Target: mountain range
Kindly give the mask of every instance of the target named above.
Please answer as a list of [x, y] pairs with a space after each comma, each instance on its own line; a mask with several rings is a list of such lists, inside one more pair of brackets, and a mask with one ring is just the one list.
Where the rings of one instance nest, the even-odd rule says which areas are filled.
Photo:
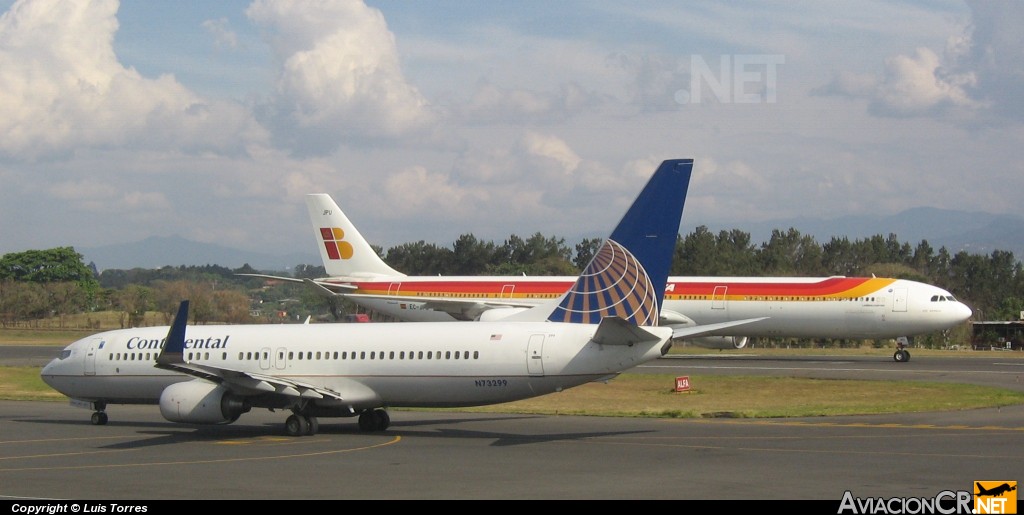
[[[1024, 254], [1024, 217], [933, 208], [913, 208], [895, 215], [881, 216], [850, 216], [832, 219], [798, 218], [748, 223], [743, 226], [706, 226], [714, 233], [736, 229], [750, 233], [752, 242], [757, 245], [769, 240], [773, 230], [795, 229], [803, 235], [812, 235], [819, 244], [827, 243], [834, 237], [844, 237], [854, 241], [881, 235], [895, 234], [898, 240], [915, 247], [925, 239], [934, 250], [944, 247], [952, 254], [963, 251], [973, 254], [989, 255], [995, 250], [1010, 251], [1019, 261]], [[191, 241], [177, 236], [154, 236], [141, 241], [96, 247], [75, 249], [84, 256], [85, 264], [94, 263], [98, 269], [159, 268], [165, 266], [193, 266], [218, 265], [230, 268], [237, 268], [247, 264], [260, 271], [288, 271], [298, 264], [322, 264], [315, 250], [280, 254], [262, 253]], [[433, 242], [443, 246], [451, 243]], [[567, 239], [571, 246], [575, 241]]]

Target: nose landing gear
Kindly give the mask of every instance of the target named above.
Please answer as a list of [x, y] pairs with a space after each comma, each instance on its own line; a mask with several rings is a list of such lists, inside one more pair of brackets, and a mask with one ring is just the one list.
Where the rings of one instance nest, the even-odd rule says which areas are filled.
[[909, 345], [908, 339], [905, 337], [900, 337], [896, 339], [896, 343], [897, 349], [893, 356], [894, 361], [899, 362], [905, 362], [910, 360], [910, 354], [908, 350], [906, 350]]

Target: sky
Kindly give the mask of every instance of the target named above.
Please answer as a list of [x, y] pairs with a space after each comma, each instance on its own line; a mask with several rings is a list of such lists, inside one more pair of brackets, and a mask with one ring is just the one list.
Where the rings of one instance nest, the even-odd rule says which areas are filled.
[[385, 248], [417, 240], [448, 247], [463, 234], [500, 243], [512, 234], [556, 236], [573, 245], [583, 237], [607, 236], [662, 159], [696, 159], [680, 230], [684, 235], [700, 224], [743, 229], [745, 223], [805, 217], [830, 219], [851, 215], [890, 215], [919, 206], [1024, 216], [1024, 1], [690, 2], [660, 1], [392, 1], [0, 0], [0, 254], [66, 246], [89, 248], [171, 235], [246, 250], [282, 254], [315, 249], [303, 195], [329, 192], [369, 241]]

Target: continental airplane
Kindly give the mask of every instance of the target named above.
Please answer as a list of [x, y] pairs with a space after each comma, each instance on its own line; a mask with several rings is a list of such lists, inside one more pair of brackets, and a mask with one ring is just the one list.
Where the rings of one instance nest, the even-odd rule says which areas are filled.
[[388, 407], [459, 407], [503, 403], [557, 392], [589, 382], [612, 379], [625, 370], [666, 354], [674, 336], [693, 336], [750, 321], [675, 329], [658, 325], [658, 314], [675, 245], [693, 160], [664, 161], [613, 232], [575, 282], [558, 298], [500, 320], [476, 323], [446, 322], [384, 324], [187, 325], [188, 301], [183, 301], [171, 326], [108, 331], [73, 342], [41, 371], [42, 380], [80, 406], [93, 409], [92, 423], [106, 424], [108, 404], [155, 404], [168, 421], [191, 424], [226, 424], [255, 408], [292, 411], [285, 421], [286, 433], [293, 436], [315, 434], [319, 427], [318, 417], [357, 417], [361, 431], [382, 431], [389, 427]]
[[[967, 320], [973, 312], [946, 290], [919, 282], [893, 278], [836, 277], [668, 277], [660, 323], [674, 327], [688, 327], [764, 317], [761, 322], [732, 327], [706, 336], [687, 338], [688, 343], [712, 349], [742, 349], [751, 337], [829, 338], [844, 339], [897, 339], [894, 361], [905, 362], [911, 358], [906, 344], [912, 336], [949, 329]], [[300, 279], [258, 274], [247, 275], [309, 284], [328, 297], [340, 295], [365, 308], [404, 321], [497, 320], [562, 295], [573, 284], [575, 277], [555, 276], [410, 276], [400, 273], [383, 261], [328, 194], [307, 194], [307, 206], [328, 278]]]

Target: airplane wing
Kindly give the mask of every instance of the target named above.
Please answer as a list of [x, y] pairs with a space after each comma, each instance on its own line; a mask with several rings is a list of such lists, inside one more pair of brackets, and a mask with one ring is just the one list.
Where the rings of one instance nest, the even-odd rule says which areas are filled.
[[239, 273], [235, 275], [261, 278], [296, 283], [303, 283], [308, 284], [317, 289], [319, 293], [329, 296], [355, 291], [359, 288], [352, 284], [341, 282], [327, 281], [304, 278], [304, 279], [263, 274]]
[[295, 398], [330, 399], [344, 400], [339, 392], [301, 382], [283, 378], [213, 366], [208, 364], [186, 363], [183, 358], [185, 329], [187, 321], [188, 301], [182, 301], [177, 315], [172, 323], [164, 346], [157, 358], [155, 366], [159, 368], [177, 372], [210, 381], [243, 395], [277, 394]]
[[502, 308], [531, 308], [545, 301], [537, 300], [533, 301], [510, 299], [489, 299], [485, 300], [477, 299], [463, 299], [446, 297], [426, 298], [413, 296], [346, 293], [339, 293], [343, 296], [358, 301], [358, 299], [384, 300], [398, 302], [422, 303], [424, 309], [446, 312], [454, 318], [462, 320], [472, 320], [476, 318], [483, 312], [491, 309]]
[[[659, 337], [640, 327], [630, 323], [620, 317], [605, 317], [601, 322], [592, 340], [598, 344], [607, 345], [632, 345], [636, 343], [659, 340]], [[767, 319], [768, 317], [755, 318], [707, 325], [680, 327], [673, 327], [673, 333], [672, 338], [690, 338], [700, 336], [724, 329], [747, 324]]]
[[764, 320], [770, 317], [760, 317], [712, 324], [690, 326], [669, 325], [673, 330], [673, 339], [686, 338], [692, 338], [711, 334], [721, 330], [737, 326], [744, 325]]

